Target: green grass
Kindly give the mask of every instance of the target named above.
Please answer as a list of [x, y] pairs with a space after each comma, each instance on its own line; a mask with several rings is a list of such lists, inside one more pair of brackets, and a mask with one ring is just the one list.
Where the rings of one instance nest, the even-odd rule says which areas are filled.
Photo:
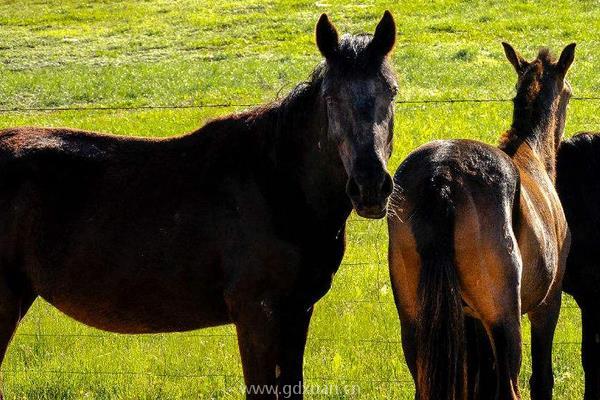
[[[327, 11], [342, 32], [372, 31], [384, 9], [392, 9], [400, 29], [393, 60], [399, 76], [400, 100], [461, 98], [510, 98], [516, 78], [502, 51], [500, 40], [507, 40], [531, 59], [542, 44], [558, 51], [571, 41], [579, 42], [576, 61], [569, 76], [577, 96], [595, 96], [600, 88], [599, 63], [600, 9], [595, 1], [462, 1], [343, 2], [339, 1], [184, 1], [65, 1], [0, 1], [0, 108], [94, 106], [183, 105], [217, 103], [254, 104], [272, 99], [306, 78], [320, 58], [313, 41], [314, 24], [320, 13]], [[232, 327], [225, 327], [182, 334], [135, 336], [107, 334], [76, 323], [38, 299], [19, 329], [2, 367], [3, 386], [7, 399], [151, 399], [240, 398], [241, 369]], [[318, 304], [310, 332], [305, 369], [309, 384], [358, 384], [361, 394], [330, 396], [338, 398], [412, 398], [413, 387], [402, 356], [399, 328], [386, 268], [386, 224], [351, 217], [348, 252], [330, 293]], [[511, 121], [511, 103], [403, 104], [397, 106], [395, 152], [389, 166], [392, 171], [413, 148], [435, 138], [466, 137], [493, 143]], [[128, 135], [167, 136], [192, 130], [212, 117], [234, 111], [236, 107], [175, 110], [0, 113], [0, 128], [18, 125], [69, 126]], [[573, 301], [566, 297], [554, 348], [557, 399], [582, 398], [582, 372], [579, 359], [580, 317]], [[570, 106], [567, 132], [599, 128], [598, 101], [573, 101]], [[526, 384], [531, 366], [526, 345], [520, 384], [525, 398], [529, 398]], [[528, 325], [524, 319], [524, 341], [528, 343]]]

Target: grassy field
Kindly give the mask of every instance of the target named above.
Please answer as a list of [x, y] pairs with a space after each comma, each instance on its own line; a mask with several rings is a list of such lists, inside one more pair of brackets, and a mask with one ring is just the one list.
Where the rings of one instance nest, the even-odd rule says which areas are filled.
[[[577, 97], [593, 97], [599, 93], [600, 11], [597, 1], [409, 1], [377, 2], [365, 0], [351, 4], [337, 0], [309, 1], [167, 1], [0, 1], [0, 109], [24, 108], [220, 104], [255, 104], [276, 98], [307, 77], [320, 58], [314, 45], [313, 28], [320, 13], [327, 11], [342, 32], [371, 32], [386, 7], [392, 10], [400, 28], [393, 61], [399, 75], [400, 100], [432, 100], [456, 98], [503, 99], [512, 97], [516, 78], [499, 45], [505, 39], [531, 59], [543, 44], [557, 51], [572, 41], [578, 42], [576, 61], [569, 76]], [[133, 336], [107, 334], [78, 324], [38, 300], [17, 333], [2, 367], [2, 384], [7, 399], [142, 399], [240, 398], [241, 370], [233, 328], [225, 327], [181, 334]], [[351, 217], [349, 250], [331, 291], [317, 306], [310, 334], [305, 369], [309, 384], [356, 385], [340, 398], [412, 398], [413, 388], [401, 351], [399, 325], [392, 301], [386, 263], [386, 230], [383, 221], [369, 222]], [[414, 147], [436, 138], [465, 137], [492, 143], [510, 125], [511, 103], [397, 104], [395, 153], [389, 167], [392, 171]], [[210, 118], [242, 108], [236, 106], [173, 110], [0, 112], [0, 128], [19, 125], [68, 126], [129, 135], [168, 136], [192, 130]], [[566, 297], [555, 344], [556, 399], [582, 398], [582, 372], [579, 359], [580, 315], [573, 301]], [[599, 101], [572, 100], [566, 132], [600, 128]], [[521, 379], [524, 398], [529, 398], [526, 384], [531, 365], [526, 344]], [[527, 322], [524, 318], [524, 341], [529, 343]]]

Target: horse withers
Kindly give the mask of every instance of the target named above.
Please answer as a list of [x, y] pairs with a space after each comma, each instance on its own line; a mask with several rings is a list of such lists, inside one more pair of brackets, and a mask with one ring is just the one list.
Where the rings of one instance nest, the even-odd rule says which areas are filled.
[[[391, 154], [396, 80], [386, 57], [395, 43], [396, 27], [390, 12], [386, 12], [372, 35], [346, 35], [340, 38], [326, 15], [321, 16], [316, 29], [317, 46], [326, 59], [315, 69], [310, 80], [297, 86], [287, 97], [266, 106], [212, 121], [193, 133], [168, 139], [128, 138], [62, 128], [12, 128], [0, 132], [0, 350], [2, 358], [16, 327], [38, 295], [75, 320], [103, 330], [132, 334], [182, 331], [232, 323], [236, 326], [248, 397], [276, 398], [288, 384], [302, 388], [303, 353], [314, 303], [327, 292], [344, 253], [346, 221], [353, 207], [364, 218], [383, 218], [393, 183], [385, 167]], [[293, 396], [302, 397], [301, 390], [294, 389]]]
[[563, 286], [564, 291], [572, 295], [581, 309], [582, 319], [582, 362], [585, 374], [585, 400], [600, 400], [600, 311], [598, 304], [600, 293], [600, 177], [600, 133], [580, 133], [562, 142], [559, 148], [557, 162], [557, 190], [562, 203], [572, 236], [571, 248], [569, 253]]
[[[412, 152], [398, 169], [394, 177], [395, 187], [388, 212], [390, 273], [401, 324], [402, 342], [406, 359], [416, 384], [417, 398], [423, 400], [439, 400], [471, 398], [492, 399], [519, 399], [518, 377], [521, 364], [521, 315], [527, 313], [531, 322], [533, 371], [530, 383], [532, 399], [548, 399], [552, 397], [553, 377], [551, 358], [553, 336], [561, 305], [561, 285], [569, 243], [569, 234], [563, 211], [554, 187], [556, 150], [563, 134], [566, 111], [571, 92], [565, 76], [574, 58], [574, 44], [566, 46], [557, 62], [544, 48], [533, 62], [527, 62], [509, 44], [503, 44], [507, 57], [517, 71], [518, 79], [512, 127], [502, 138], [499, 148], [468, 140], [433, 141]], [[478, 369], [468, 365], [478, 348], [465, 339], [473, 336], [473, 320], [480, 326], [482, 354], [491, 353], [491, 364]]]

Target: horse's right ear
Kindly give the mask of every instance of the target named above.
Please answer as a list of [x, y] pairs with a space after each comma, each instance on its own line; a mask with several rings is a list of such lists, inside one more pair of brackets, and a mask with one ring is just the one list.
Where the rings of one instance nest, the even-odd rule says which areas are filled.
[[396, 25], [392, 14], [386, 10], [382, 18], [376, 28], [370, 47], [373, 49], [374, 53], [380, 56], [385, 56], [393, 49], [396, 38]]
[[502, 42], [505, 54], [507, 58], [511, 63], [515, 69], [518, 74], [522, 73], [528, 65], [527, 61], [509, 44], [505, 42]]
[[316, 29], [316, 39], [317, 45], [322, 55], [327, 59], [332, 58], [336, 52], [338, 48], [338, 34], [336, 29], [329, 19], [326, 14], [322, 14], [317, 24]]
[[564, 76], [574, 60], [576, 43], [571, 43], [563, 49], [558, 62], [557, 65], [559, 69], [563, 76]]

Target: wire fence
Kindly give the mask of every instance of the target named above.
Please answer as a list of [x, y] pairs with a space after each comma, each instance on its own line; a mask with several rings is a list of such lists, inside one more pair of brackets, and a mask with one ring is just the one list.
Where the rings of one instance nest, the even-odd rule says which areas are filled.
[[[19, 113], [42, 112], [79, 111], [130, 111], [153, 110], [201, 109], [204, 108], [234, 108], [255, 107], [262, 104], [256, 103], [233, 103], [226, 102], [222, 103], [203, 103], [191, 105], [145, 105], [123, 106], [85, 106], [51, 107], [28, 107], [0, 108], [0, 113]], [[500, 103], [511, 102], [513, 99], [505, 98], [498, 98], [494, 99], [490, 98], [485, 99], [469, 98], [455, 98], [453, 99], [431, 99], [399, 100], [395, 101], [395, 105], [415, 105], [448, 104], [473, 103]], [[581, 101], [599, 101], [600, 97], [590, 96], [584, 96], [582, 97], [574, 97], [570, 100]]]
[[[158, 373], [143, 371], [125, 371], [50, 369], [28, 367], [24, 368], [2, 368], [3, 376], [26, 374], [101, 376], [143, 376], [157, 378], [192, 378], [196, 379], [217, 378], [243, 380], [242, 375], [223, 373]], [[0, 108], [0, 113], [68, 112], [169, 110], [213, 108], [242, 108], [258, 106], [260, 104], [223, 102], [188, 105], [148, 105], [126, 106], [106, 106], [100, 105], [57, 107], [28, 107]], [[47, 338], [83, 340], [97, 340], [114, 339], [117, 335], [106, 333], [45, 333], [42, 326], [38, 326], [35, 332], [16, 332], [15, 337], [42, 340]], [[309, 343], [323, 343], [333, 347], [335, 343], [380, 345], [401, 347], [399, 331], [394, 338], [379, 338], [323, 337], [309, 337]], [[423, 105], [477, 103], [505, 103], [513, 100], [505, 98], [488, 99], [466, 98], [446, 99], [398, 100], [396, 105]], [[370, 379], [342, 378], [334, 376], [308, 376], [306, 380], [334, 382], [344, 382], [366, 384], [385, 384], [412, 385], [412, 379]], [[375, 261], [349, 261], [341, 263], [340, 270], [376, 266], [376, 283], [380, 286], [387, 277], [387, 262], [378, 254]], [[383, 298], [378, 290], [371, 299], [329, 299], [325, 298], [325, 305], [383, 305], [393, 307], [392, 297]], [[201, 331], [189, 333], [178, 333], [177, 338], [227, 340], [235, 340], [235, 333], [205, 333]], [[385, 238], [380, 225], [376, 232], [366, 232], [371, 242], [381, 243]], [[556, 341], [554, 347], [579, 347], [581, 343], [575, 340]], [[600, 101], [600, 97], [586, 96], [571, 98], [576, 101]], [[353, 225], [374, 224], [366, 220], [350, 219], [348, 223]], [[563, 309], [578, 310], [577, 306], [573, 304], [563, 305]], [[154, 335], [135, 335], [128, 338], [141, 338]], [[529, 347], [529, 343], [524, 343], [525, 348]]]

